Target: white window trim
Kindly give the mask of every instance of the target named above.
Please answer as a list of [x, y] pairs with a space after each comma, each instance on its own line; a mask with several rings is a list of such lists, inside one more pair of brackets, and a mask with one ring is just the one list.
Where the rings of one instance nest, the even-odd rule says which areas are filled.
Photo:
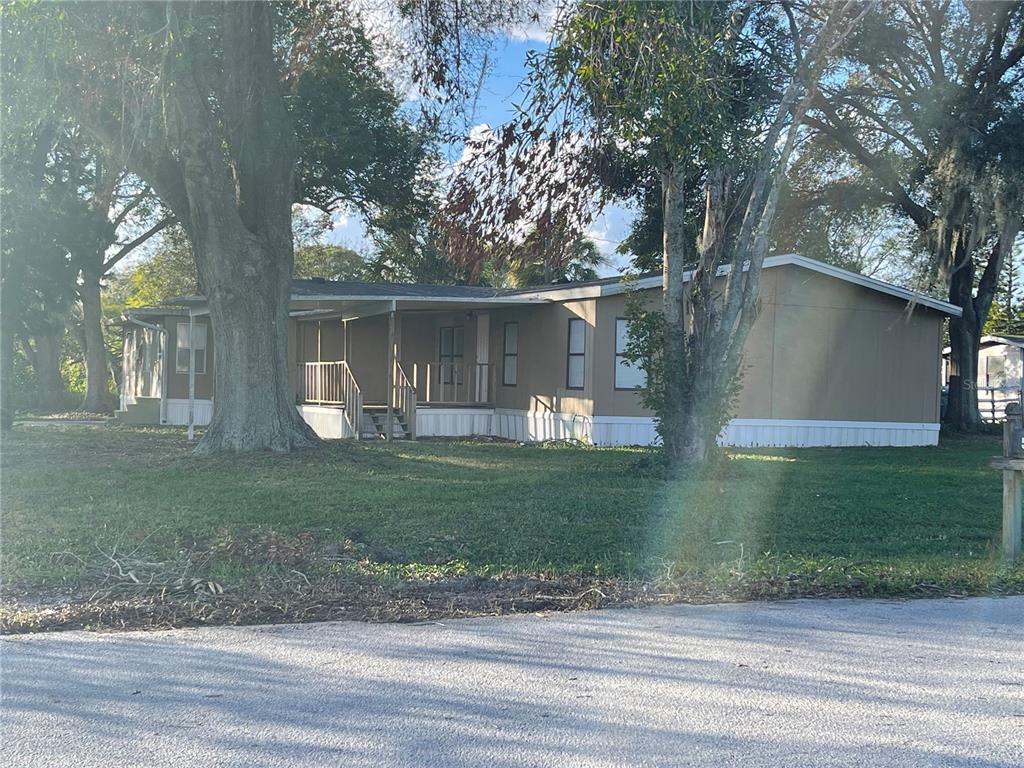
[[[180, 365], [178, 353], [182, 348], [180, 340], [185, 337], [189, 343], [184, 348], [189, 350], [190, 358], [192, 354], [191, 349], [193, 339], [188, 339], [189, 333], [189, 323], [178, 322], [176, 326], [175, 361], [175, 372], [179, 374], [187, 374], [189, 370], [188, 365]], [[202, 353], [201, 358], [197, 356], [193, 358], [195, 362], [195, 375], [204, 375], [207, 371], [208, 328], [205, 323], [194, 323], [194, 335], [203, 339]], [[200, 328], [203, 329], [200, 335]], [[201, 367], [199, 363], [201, 359]]]

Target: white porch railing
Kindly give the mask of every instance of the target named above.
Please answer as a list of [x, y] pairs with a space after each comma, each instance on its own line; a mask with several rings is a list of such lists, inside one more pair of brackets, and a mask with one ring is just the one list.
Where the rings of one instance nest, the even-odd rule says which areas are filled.
[[306, 404], [342, 407], [357, 438], [363, 423], [363, 395], [351, 370], [346, 361], [308, 362], [299, 364], [300, 401]]
[[413, 383], [420, 403], [461, 405], [488, 404], [493, 402], [495, 382], [495, 366], [488, 363], [448, 363], [429, 362], [413, 364]]

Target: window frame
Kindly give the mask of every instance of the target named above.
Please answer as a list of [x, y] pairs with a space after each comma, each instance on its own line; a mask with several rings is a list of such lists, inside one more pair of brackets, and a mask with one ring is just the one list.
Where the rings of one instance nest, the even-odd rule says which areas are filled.
[[189, 365], [180, 366], [178, 354], [182, 349], [180, 342], [182, 337], [188, 338], [188, 343], [187, 347], [196, 375], [205, 375], [207, 371], [207, 355], [209, 331], [206, 323], [193, 323], [193, 335], [197, 332], [199, 328], [203, 328], [202, 366], [200, 371], [199, 360], [196, 356], [193, 347], [194, 338], [189, 338], [189, 322], [177, 322], [176, 327], [175, 352], [175, 374], [189, 374]]
[[1006, 361], [1003, 355], [990, 354], [985, 356], [985, 374], [986, 386], [993, 387], [992, 381], [993, 375], [1004, 381], [1006, 378]]
[[[613, 344], [613, 387], [614, 391], [634, 392], [645, 387], [647, 378], [647, 371], [643, 368], [637, 368], [644, 376], [644, 384], [638, 385], [631, 387], [620, 387], [618, 384], [619, 359], [625, 357], [624, 352], [619, 352], [618, 345], [618, 325], [620, 321], [625, 322], [628, 330], [629, 318], [625, 317], [617, 316], [615, 320]], [[626, 361], [632, 367], [636, 367], [635, 364]]]
[[[583, 318], [575, 317], [568, 318], [567, 331], [566, 377], [565, 380], [567, 390], [576, 391], [585, 391], [586, 383], [586, 322]], [[583, 352], [572, 352], [572, 327], [575, 322], [581, 323], [583, 328]], [[580, 386], [572, 386], [571, 381], [572, 358], [577, 357], [582, 358], [581, 381]]]
[[[518, 373], [519, 321], [506, 321], [503, 325], [503, 343], [502, 366], [502, 387], [516, 387], [518, 384]], [[515, 327], [515, 345], [516, 351], [512, 353], [508, 352], [508, 330], [510, 326]], [[507, 364], [510, 357], [515, 358], [515, 372], [514, 381], [508, 382], [508, 368]]]

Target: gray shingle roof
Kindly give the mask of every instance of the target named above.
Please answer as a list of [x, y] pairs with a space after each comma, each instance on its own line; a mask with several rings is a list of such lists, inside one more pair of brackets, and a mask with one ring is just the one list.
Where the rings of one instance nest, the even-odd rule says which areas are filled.
[[446, 298], [492, 298], [508, 295], [510, 291], [491, 287], [390, 283], [376, 283], [353, 281], [337, 281], [314, 279], [299, 279], [292, 282], [292, 298], [300, 298], [306, 296], [329, 296], [379, 298], [401, 297]]

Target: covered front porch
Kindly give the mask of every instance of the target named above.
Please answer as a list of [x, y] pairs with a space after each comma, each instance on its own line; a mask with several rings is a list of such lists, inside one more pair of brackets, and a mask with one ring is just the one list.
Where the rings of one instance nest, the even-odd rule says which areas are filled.
[[[293, 308], [291, 315], [294, 356], [293, 388], [298, 409], [321, 436], [334, 438], [415, 439], [420, 432], [418, 422], [426, 409], [437, 409], [431, 416], [458, 409], [462, 418], [471, 417], [474, 410], [493, 409], [498, 369], [492, 349], [490, 307], [486, 301], [459, 302], [428, 300], [357, 301], [336, 299]], [[434, 434], [429, 425], [423, 434]]]

